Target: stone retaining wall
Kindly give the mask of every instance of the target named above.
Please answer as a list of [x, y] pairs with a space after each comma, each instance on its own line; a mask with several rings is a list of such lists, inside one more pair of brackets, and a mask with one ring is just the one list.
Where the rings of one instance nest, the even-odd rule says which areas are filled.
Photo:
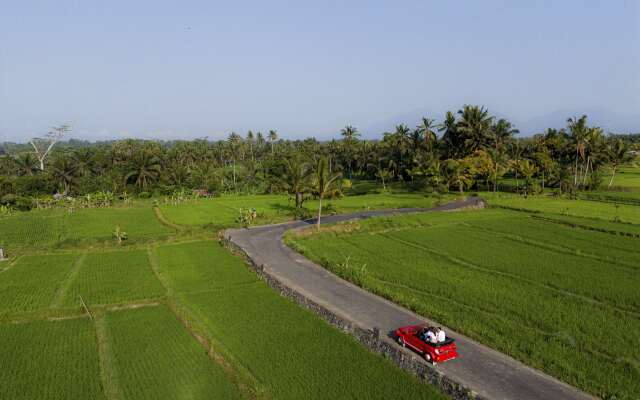
[[487, 399], [449, 378], [432, 366], [420, 361], [415, 355], [406, 353], [393, 343], [380, 338], [380, 332], [376, 328], [372, 331], [363, 329], [357, 326], [350, 321], [337, 315], [331, 311], [309, 299], [297, 291], [285, 285], [276, 278], [265, 271], [264, 267], [256, 264], [242, 249], [227, 237], [222, 237], [223, 243], [235, 252], [244, 256], [249, 265], [261, 279], [265, 281], [271, 288], [300, 305], [312, 311], [334, 326], [351, 335], [359, 342], [373, 352], [380, 354], [394, 362], [399, 367], [417, 376], [422, 381], [436, 386], [444, 393], [450, 396], [455, 400], [485, 400]]

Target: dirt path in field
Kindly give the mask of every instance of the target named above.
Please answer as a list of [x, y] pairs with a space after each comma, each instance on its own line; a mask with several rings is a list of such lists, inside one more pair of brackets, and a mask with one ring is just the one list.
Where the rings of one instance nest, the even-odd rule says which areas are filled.
[[[315, 220], [291, 222], [247, 229], [236, 229], [224, 231], [225, 238], [242, 249], [255, 264], [263, 267], [266, 274], [361, 328], [370, 330], [377, 326], [382, 333], [390, 332], [400, 326], [418, 323], [439, 324], [415, 314], [411, 311], [370, 293], [340, 278], [287, 247], [282, 241], [285, 231], [306, 227], [314, 224]], [[446, 376], [483, 397], [493, 399], [531, 400], [536, 399], [592, 399], [594, 398], [570, 386], [476, 342], [463, 335], [447, 329], [448, 334], [457, 340], [460, 358], [439, 365], [435, 367]], [[430, 209], [409, 209], [370, 211], [325, 217], [322, 222], [327, 223], [412, 212], [451, 211], [479, 206], [480, 199], [470, 198]], [[381, 335], [383, 341], [394, 342], [391, 337]]]

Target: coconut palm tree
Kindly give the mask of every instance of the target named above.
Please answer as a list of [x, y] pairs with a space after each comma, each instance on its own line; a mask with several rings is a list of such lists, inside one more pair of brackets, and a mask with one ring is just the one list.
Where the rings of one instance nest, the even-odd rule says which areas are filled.
[[334, 187], [341, 175], [340, 173], [331, 173], [328, 166], [328, 161], [326, 157], [323, 156], [318, 159], [314, 172], [313, 188], [317, 193], [319, 197], [319, 204], [317, 220], [317, 230], [320, 230], [321, 217], [322, 211], [322, 202], [324, 195]]
[[489, 114], [488, 110], [483, 107], [466, 105], [458, 112], [460, 119], [457, 124], [457, 132], [461, 134], [463, 138], [463, 143], [466, 155], [472, 154], [475, 150], [483, 149], [489, 146], [492, 140], [493, 133], [492, 128], [493, 117]]
[[577, 188], [579, 180], [579, 170], [578, 165], [579, 159], [586, 160], [587, 135], [588, 135], [587, 117], [585, 114], [579, 118], [574, 117], [567, 120], [568, 127], [573, 146], [575, 150], [574, 184]]
[[57, 182], [59, 186], [62, 190], [62, 194], [66, 195], [69, 191], [70, 188], [76, 177], [76, 167], [69, 156], [65, 155], [62, 155], [57, 157], [54, 161], [51, 166], [50, 172], [53, 179]]
[[432, 151], [433, 147], [437, 140], [437, 136], [434, 130], [436, 127], [434, 119], [430, 119], [423, 117], [420, 125], [416, 126], [416, 131], [419, 132], [423, 140], [428, 151]]
[[302, 208], [304, 197], [304, 193], [309, 189], [309, 179], [313, 171], [310, 165], [302, 159], [302, 156], [298, 153], [294, 153], [293, 155], [285, 159], [283, 164], [284, 170], [280, 178], [289, 193], [295, 197], [295, 208]]
[[133, 179], [135, 184], [142, 189], [146, 189], [150, 182], [154, 181], [159, 177], [161, 170], [161, 161], [159, 157], [154, 154], [150, 149], [141, 149], [134, 154], [128, 166], [129, 171], [125, 176], [125, 182], [127, 182], [131, 179]]
[[612, 174], [609, 182], [608, 187], [612, 186], [617, 168], [632, 161], [634, 157], [629, 150], [629, 146], [622, 141], [621, 139], [617, 139], [607, 147], [607, 151], [611, 166], [612, 170]]
[[38, 167], [37, 166], [38, 161], [33, 153], [29, 152], [25, 152], [20, 154], [13, 159], [18, 175], [24, 175], [33, 176]]
[[469, 173], [468, 168], [464, 161], [465, 160], [447, 159], [444, 164], [444, 170], [449, 186], [453, 186], [458, 188], [460, 194], [463, 194], [465, 186], [470, 186], [472, 182], [471, 174]]
[[268, 140], [271, 146], [271, 151], [273, 155], [274, 152], [274, 143], [278, 140], [278, 136], [276, 131], [274, 130], [270, 130], [268, 134]]

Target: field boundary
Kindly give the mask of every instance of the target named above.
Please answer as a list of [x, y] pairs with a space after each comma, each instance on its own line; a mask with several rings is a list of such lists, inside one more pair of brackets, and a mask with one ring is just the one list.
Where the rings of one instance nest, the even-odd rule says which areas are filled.
[[181, 305], [175, 295], [162, 270], [159, 266], [156, 251], [158, 246], [150, 246], [147, 248], [149, 263], [154, 274], [164, 288], [167, 294], [165, 303], [174, 316], [187, 331], [206, 351], [206, 353], [210, 360], [221, 366], [229, 380], [235, 384], [244, 398], [251, 399], [264, 399], [268, 398], [265, 391], [252, 373], [230, 354], [216, 339], [204, 334], [205, 330], [200, 325], [187, 307]]
[[66, 278], [56, 292], [49, 308], [60, 308], [62, 305], [66, 295], [66, 293], [71, 286], [80, 270], [87, 256], [87, 253], [81, 253], [76, 259], [73, 264]]
[[270, 287], [283, 296], [318, 315], [329, 324], [350, 335], [357, 341], [371, 351], [378, 354], [390, 360], [400, 368], [418, 377], [420, 381], [436, 386], [444, 393], [450, 396], [455, 400], [488, 400], [474, 391], [455, 381], [433, 367], [420, 361], [415, 355], [404, 352], [388, 341], [382, 338], [378, 329], [370, 330], [362, 329], [352, 322], [310, 299], [298, 291], [286, 285], [266, 271], [263, 265], [257, 265], [242, 248], [229, 239], [225, 238], [221, 242], [235, 254], [242, 256], [248, 266]]
[[100, 376], [105, 397], [109, 400], [117, 400], [124, 399], [124, 397], [120, 386], [119, 387], [117, 372], [113, 362], [113, 355], [110, 348], [108, 340], [108, 328], [106, 319], [106, 315], [102, 315], [93, 321], [95, 329], [98, 347], [98, 351], [100, 370]]
[[163, 215], [161, 210], [159, 206], [154, 206], [153, 209], [156, 217], [162, 225], [166, 226], [175, 230], [179, 232], [184, 230], [185, 228], [186, 227], [175, 224], [171, 222]]

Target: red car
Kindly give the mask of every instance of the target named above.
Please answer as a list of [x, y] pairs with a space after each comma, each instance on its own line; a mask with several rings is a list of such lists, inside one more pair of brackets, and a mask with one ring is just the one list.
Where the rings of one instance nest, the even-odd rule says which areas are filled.
[[458, 356], [456, 344], [454, 339], [447, 337], [444, 342], [436, 343], [431, 343], [422, 339], [422, 332], [428, 327], [424, 325], [412, 325], [398, 328], [395, 332], [397, 342], [403, 347], [407, 346], [423, 356], [426, 361], [434, 364], [457, 358]]

